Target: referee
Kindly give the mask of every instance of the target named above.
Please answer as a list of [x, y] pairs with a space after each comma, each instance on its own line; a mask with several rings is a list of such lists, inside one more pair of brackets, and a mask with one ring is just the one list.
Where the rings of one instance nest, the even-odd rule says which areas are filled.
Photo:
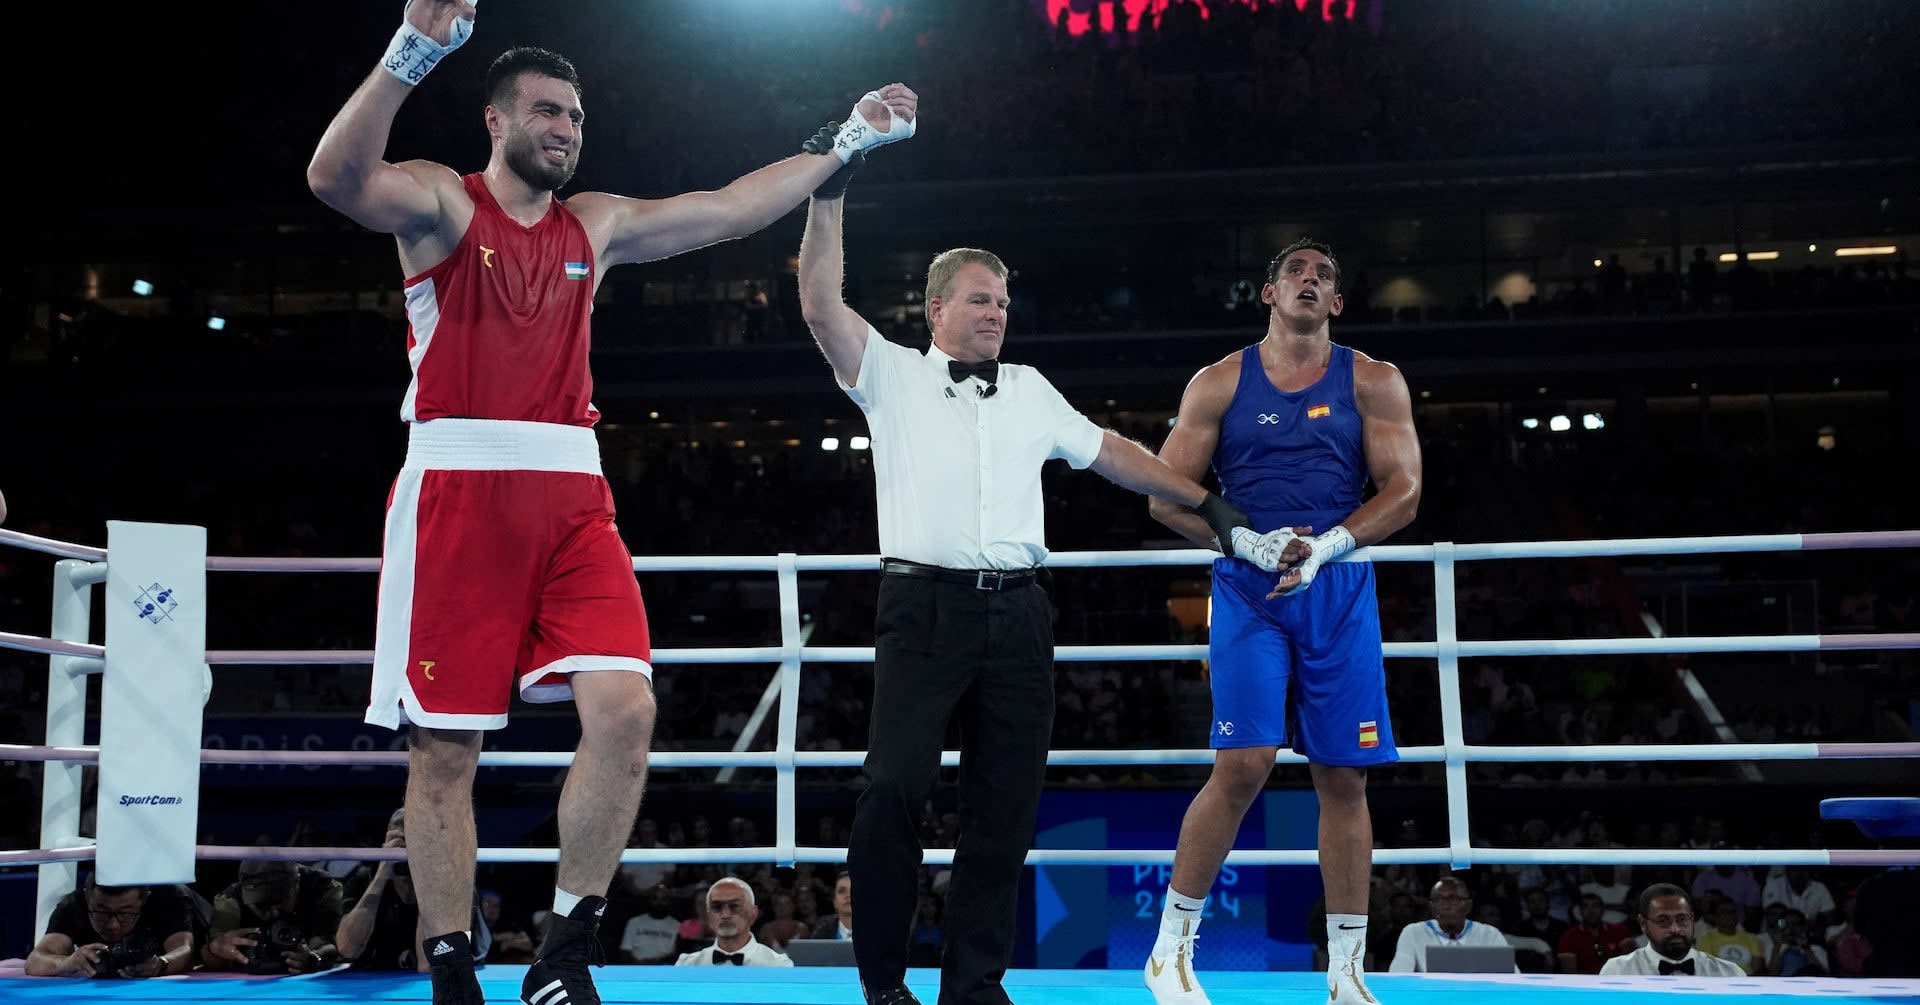
[[960, 726], [960, 824], [945, 922], [940, 1005], [1007, 1005], [1001, 982], [1013, 950], [1019, 878], [1032, 840], [1055, 707], [1050, 601], [1036, 579], [1046, 555], [1040, 472], [1050, 458], [1093, 470], [1125, 488], [1197, 508], [1220, 538], [1272, 571], [1279, 548], [1251, 534], [1245, 514], [1164, 464], [1144, 447], [1086, 419], [1033, 367], [997, 362], [1008, 318], [1007, 267], [991, 252], [963, 247], [941, 253], [929, 266], [925, 305], [933, 343], [924, 353], [889, 342], [843, 302], [842, 216], [846, 178], [859, 164], [858, 156], [811, 199], [798, 265], [802, 314], [845, 391], [867, 416], [877, 479], [879, 546], [884, 557], [877, 609], [871, 736], [849, 849], [849, 867], [861, 925], [854, 952], [869, 1005], [919, 1005], [904, 983], [923, 852], [915, 822], [937, 779], [940, 753], [951, 722]]

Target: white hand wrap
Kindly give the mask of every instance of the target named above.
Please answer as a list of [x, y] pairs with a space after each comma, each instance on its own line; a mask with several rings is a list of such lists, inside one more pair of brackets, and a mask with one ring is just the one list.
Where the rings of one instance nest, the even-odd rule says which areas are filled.
[[1232, 554], [1251, 562], [1267, 573], [1277, 571], [1281, 557], [1288, 543], [1295, 540], [1297, 536], [1291, 528], [1282, 528], [1263, 534], [1257, 534], [1247, 527], [1235, 527], [1232, 532]]
[[1312, 550], [1309, 556], [1289, 571], [1299, 571], [1299, 582], [1280, 595], [1286, 596], [1305, 591], [1310, 585], [1318, 569], [1322, 564], [1333, 561], [1355, 549], [1356, 543], [1350, 532], [1343, 526], [1337, 526], [1332, 530], [1306, 539]]
[[855, 153], [866, 151], [911, 137], [918, 122], [901, 119], [876, 91], [870, 91], [860, 99], [878, 101], [889, 115], [888, 131], [881, 132], [869, 124], [859, 110], [859, 101], [841, 126], [834, 139], [834, 153], [845, 165]]
[[381, 63], [382, 67], [407, 86], [417, 85], [445, 55], [458, 48], [471, 34], [473, 22], [470, 18], [453, 18], [449, 44], [442, 46], [403, 19]]

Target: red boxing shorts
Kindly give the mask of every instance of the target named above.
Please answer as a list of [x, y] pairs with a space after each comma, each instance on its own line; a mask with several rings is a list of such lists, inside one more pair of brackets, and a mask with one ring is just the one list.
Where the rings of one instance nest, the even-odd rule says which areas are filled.
[[530, 422], [442, 418], [411, 426], [408, 453], [389, 500], [380, 577], [371, 696], [365, 722], [396, 728], [407, 722], [438, 728], [491, 729], [505, 726], [513, 694], [537, 703], [571, 700], [571, 672], [621, 669], [651, 676], [649, 630], [630, 553], [617, 533], [610, 487], [602, 475], [595, 433], [586, 427]]

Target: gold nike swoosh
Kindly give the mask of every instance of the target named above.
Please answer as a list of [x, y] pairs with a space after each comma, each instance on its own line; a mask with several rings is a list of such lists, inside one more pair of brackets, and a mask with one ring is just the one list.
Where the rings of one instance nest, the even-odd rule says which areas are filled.
[[1150, 959], [1149, 964], [1153, 977], [1159, 977], [1162, 973], [1164, 967], [1160, 961]]

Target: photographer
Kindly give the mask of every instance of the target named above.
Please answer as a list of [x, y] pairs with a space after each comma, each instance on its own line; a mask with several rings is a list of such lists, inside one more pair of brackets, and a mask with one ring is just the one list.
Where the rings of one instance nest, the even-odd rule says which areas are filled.
[[207, 970], [240, 970], [254, 975], [310, 973], [333, 965], [340, 957], [331, 941], [341, 919], [341, 883], [323, 871], [291, 862], [251, 860], [241, 864], [238, 881], [215, 897], [207, 944], [200, 957]]
[[25, 973], [29, 976], [58, 976], [144, 978], [185, 973], [193, 966], [196, 938], [205, 933], [206, 914], [203, 901], [184, 886], [101, 887], [90, 874], [83, 888], [61, 899], [49, 917], [47, 931], [26, 960]]
[[[419, 948], [426, 937], [420, 928], [419, 906], [407, 861], [384, 861], [363, 864], [349, 874], [344, 884], [347, 909], [341, 917], [334, 940], [340, 957], [360, 969], [429, 971], [429, 961], [419, 957]], [[488, 927], [478, 906], [474, 907], [470, 943], [476, 966], [484, 961], [491, 945]], [[383, 848], [405, 848], [404, 810], [396, 810], [389, 820]]]
[[1788, 908], [1776, 923], [1767, 968], [1769, 974], [1782, 977], [1803, 976], [1826, 976], [1831, 970], [1830, 958], [1825, 948], [1809, 937], [1806, 916], [1798, 909]]

